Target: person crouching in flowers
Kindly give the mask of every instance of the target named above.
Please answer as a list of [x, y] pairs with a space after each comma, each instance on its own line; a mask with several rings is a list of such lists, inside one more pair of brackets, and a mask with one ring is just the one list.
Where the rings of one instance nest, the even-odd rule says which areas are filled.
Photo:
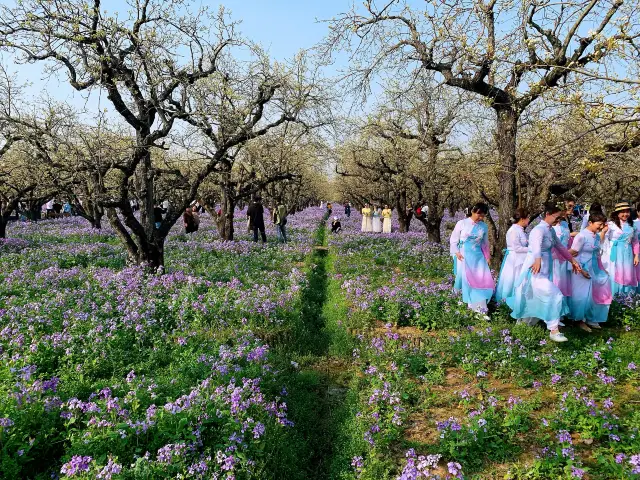
[[473, 310], [480, 312], [487, 312], [487, 303], [493, 295], [495, 285], [488, 264], [489, 256], [488, 228], [484, 220], [489, 211], [488, 206], [482, 202], [472, 206], [470, 217], [457, 222], [450, 239], [450, 252], [454, 259], [455, 291], [462, 291], [463, 301]]
[[590, 332], [592, 328], [600, 329], [600, 323], [606, 322], [610, 305], [612, 300], [611, 284], [608, 274], [602, 265], [600, 251], [602, 231], [606, 224], [606, 216], [594, 212], [590, 217], [587, 228], [583, 229], [574, 239], [570, 252], [575, 255], [583, 270], [583, 274], [575, 274], [571, 276], [572, 286], [572, 295], [569, 302], [571, 317], [578, 322], [581, 329]]
[[527, 321], [531, 318], [544, 321], [550, 333], [550, 340], [557, 342], [566, 342], [567, 338], [559, 331], [560, 318], [569, 312], [562, 293], [552, 280], [553, 270], [553, 252], [572, 264], [573, 271], [577, 273], [582, 271], [581, 267], [559, 240], [551, 226], [565, 213], [555, 204], [549, 204], [544, 207], [543, 220], [531, 232], [529, 236], [529, 250], [519, 277], [516, 281], [513, 299], [508, 300], [513, 307], [512, 317], [519, 320]]
[[500, 271], [499, 278], [495, 294], [495, 298], [497, 303], [507, 302], [507, 299], [513, 296], [513, 292], [515, 281], [519, 276], [528, 251], [528, 239], [525, 230], [529, 224], [528, 212], [520, 208], [515, 211], [511, 220], [513, 224], [507, 232], [506, 237], [506, 242], [507, 248], [504, 252], [504, 257]]
[[609, 273], [611, 278], [613, 295], [635, 293], [638, 286], [638, 280], [636, 276], [636, 268], [640, 262], [638, 237], [631, 220], [631, 211], [630, 204], [626, 202], [616, 204], [605, 232], [603, 251], [603, 265]]

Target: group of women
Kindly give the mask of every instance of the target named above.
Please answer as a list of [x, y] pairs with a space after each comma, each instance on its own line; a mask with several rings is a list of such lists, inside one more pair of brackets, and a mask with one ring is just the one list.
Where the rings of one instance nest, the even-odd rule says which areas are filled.
[[391, 233], [391, 221], [392, 211], [386, 204], [384, 210], [377, 206], [372, 207], [370, 204], [366, 204], [362, 211], [362, 226], [361, 231], [367, 233]]
[[[450, 251], [454, 259], [455, 290], [462, 292], [463, 301], [476, 311], [486, 311], [488, 302], [493, 298], [499, 303], [506, 303], [512, 311], [511, 317], [531, 325], [541, 321], [545, 321], [552, 341], [566, 342], [567, 338], [558, 329], [564, 325], [560, 320], [567, 318], [577, 322], [580, 328], [589, 332], [600, 327], [607, 319], [612, 298], [617, 294], [640, 293], [640, 220], [631, 221], [631, 204], [624, 202], [616, 204], [608, 221], [600, 205], [594, 205], [583, 220], [581, 232], [574, 232], [570, 220], [574, 206], [572, 201], [562, 205], [546, 204], [540, 220], [527, 237], [526, 229], [529, 225], [529, 214], [521, 208], [515, 211], [512, 220], [513, 224], [506, 234], [506, 248], [496, 287], [488, 264], [490, 257], [487, 225], [484, 220], [489, 211], [487, 204], [480, 203], [471, 208], [467, 218], [457, 223], [450, 239]], [[636, 208], [640, 217], [640, 203]]]

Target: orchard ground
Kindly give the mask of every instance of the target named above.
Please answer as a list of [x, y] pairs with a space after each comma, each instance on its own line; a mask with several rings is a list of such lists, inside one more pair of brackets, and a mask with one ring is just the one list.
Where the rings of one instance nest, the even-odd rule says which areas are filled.
[[[604, 330], [590, 334], [568, 327], [568, 344], [551, 344], [543, 327], [518, 326], [500, 306], [487, 318], [471, 313], [452, 292], [451, 261], [446, 247], [426, 242], [422, 225], [407, 234], [360, 234], [360, 215], [342, 218], [344, 233], [329, 235], [324, 210], [311, 208], [288, 218], [290, 244], [280, 245], [271, 226], [268, 245], [250, 243], [242, 211], [236, 217], [237, 242], [220, 242], [210, 217], [205, 215], [199, 232], [188, 237], [176, 227], [166, 245], [166, 274], [156, 276], [126, 265], [126, 254], [109, 228], [96, 232], [82, 218], [11, 224], [7, 241], [0, 242], [0, 478], [16, 478], [391, 479], [401, 478], [614, 479], [640, 478], [640, 339], [640, 304], [633, 298], [616, 301]], [[444, 239], [456, 219], [443, 221]]]

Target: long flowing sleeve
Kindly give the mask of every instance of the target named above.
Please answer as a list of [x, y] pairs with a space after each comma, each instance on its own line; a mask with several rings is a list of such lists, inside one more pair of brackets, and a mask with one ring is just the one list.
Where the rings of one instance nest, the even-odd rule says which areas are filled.
[[574, 240], [571, 249], [577, 252], [581, 251], [584, 244], [585, 239], [583, 235], [579, 235], [574, 238]]
[[560, 242], [555, 233], [555, 231], [551, 230], [553, 241], [553, 249], [555, 253], [556, 253], [558, 257], [562, 258], [568, 262], [573, 262], [573, 257], [567, 248]]
[[587, 211], [583, 217], [581, 226], [581, 230], [585, 229], [588, 225], [589, 221], [589, 214]]
[[454, 257], [459, 251], [459, 244], [461, 235], [462, 227], [462, 221], [458, 221], [455, 226], [450, 238], [450, 254]]
[[488, 237], [488, 228], [484, 226], [483, 231], [483, 235], [481, 247], [483, 253], [486, 260], [489, 261], [490, 257], [490, 249]]
[[534, 228], [531, 233], [529, 239], [529, 251], [535, 260], [542, 258], [542, 244], [544, 233], [542, 229], [538, 228]]
[[527, 253], [529, 249], [527, 237], [524, 231], [517, 230], [513, 229], [515, 230], [511, 230], [511, 241], [509, 237], [509, 231], [507, 234], [507, 244], [508, 248], [516, 253]]
[[639, 235], [638, 231], [634, 228], [634, 232], [632, 236], [632, 247], [634, 255], [636, 255], [640, 254], [640, 246]]

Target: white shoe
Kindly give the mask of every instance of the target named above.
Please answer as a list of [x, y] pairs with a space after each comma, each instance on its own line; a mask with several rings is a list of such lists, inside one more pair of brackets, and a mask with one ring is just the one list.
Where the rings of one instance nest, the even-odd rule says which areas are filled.
[[550, 339], [555, 342], [560, 343], [566, 342], [569, 340], [560, 332], [556, 333], [550, 333]]
[[602, 328], [599, 323], [591, 322], [586, 322], [586, 324], [590, 327], [594, 329], [600, 329]]

